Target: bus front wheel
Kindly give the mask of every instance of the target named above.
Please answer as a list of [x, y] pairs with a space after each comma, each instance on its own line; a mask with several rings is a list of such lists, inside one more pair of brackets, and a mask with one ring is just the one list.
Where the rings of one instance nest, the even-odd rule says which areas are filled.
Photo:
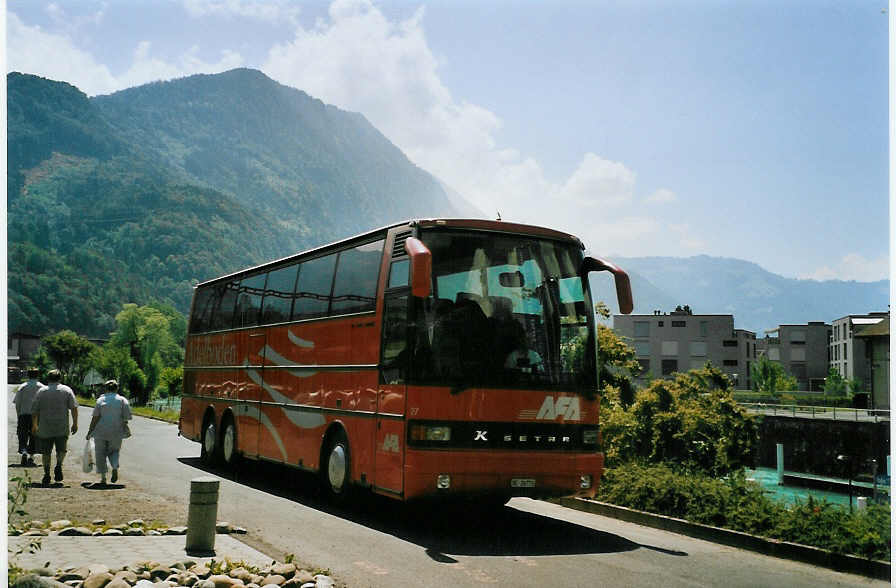
[[332, 500], [341, 501], [346, 498], [350, 484], [350, 456], [348, 440], [343, 431], [339, 431], [332, 436], [325, 452], [326, 460], [322, 471], [324, 486]]

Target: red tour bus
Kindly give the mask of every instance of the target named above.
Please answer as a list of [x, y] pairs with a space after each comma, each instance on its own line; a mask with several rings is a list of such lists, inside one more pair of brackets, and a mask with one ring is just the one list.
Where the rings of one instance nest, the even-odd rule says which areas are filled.
[[194, 293], [186, 347], [185, 386], [179, 425], [181, 435], [200, 443], [202, 459], [232, 467], [249, 460], [262, 460], [319, 473], [325, 488], [336, 499], [355, 486], [404, 500], [437, 495], [471, 496], [502, 503], [513, 496], [593, 496], [604, 467], [600, 447], [595, 314], [587, 276], [592, 271], [612, 271], [621, 312], [631, 313], [632, 299], [628, 276], [613, 264], [584, 255], [582, 242], [572, 235], [540, 227], [484, 220], [419, 220], [395, 225], [199, 284]]

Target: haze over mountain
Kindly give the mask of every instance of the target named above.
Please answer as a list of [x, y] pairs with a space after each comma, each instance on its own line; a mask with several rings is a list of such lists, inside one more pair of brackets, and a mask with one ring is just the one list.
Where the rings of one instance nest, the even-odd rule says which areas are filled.
[[[17, 73], [8, 74], [8, 214], [9, 330], [45, 334], [65, 327], [93, 337], [105, 337], [114, 327], [114, 315], [125, 301], [144, 304], [155, 299], [188, 313], [192, 286], [199, 281], [407, 218], [445, 216], [488, 217], [413, 163], [360, 114], [342, 111], [253, 70], [239, 69], [215, 75], [198, 75], [168, 82], [158, 82], [91, 99], [70, 84]], [[689, 304], [698, 313], [734, 313], [736, 326], [757, 331], [784, 323], [829, 320], [847, 314], [887, 309], [887, 282], [867, 284], [794, 280], [776, 276], [747, 261], [701, 257], [684, 259], [666, 258], [613, 259], [632, 274], [637, 313]]]
[[788, 278], [766, 271], [757, 264], [742, 260], [702, 255], [688, 258], [659, 257], [619, 258], [613, 259], [630, 274], [635, 300], [635, 314], [651, 314], [656, 310], [669, 312], [679, 305], [688, 305], [695, 314], [734, 314], [735, 327], [753, 331], [759, 336], [764, 336], [764, 331], [782, 324], [804, 324], [810, 321], [830, 321], [847, 315], [889, 310], [889, 282], [820, 281]]

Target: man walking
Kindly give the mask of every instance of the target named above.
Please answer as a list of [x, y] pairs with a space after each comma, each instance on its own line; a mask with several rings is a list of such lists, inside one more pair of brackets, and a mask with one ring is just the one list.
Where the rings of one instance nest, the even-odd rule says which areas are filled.
[[50, 468], [52, 448], [56, 449], [56, 466], [54, 470], [55, 481], [60, 483], [63, 479], [62, 464], [66, 454], [69, 431], [69, 412], [72, 416], [71, 435], [78, 431], [78, 405], [72, 389], [61, 383], [61, 371], [54, 369], [47, 374], [48, 385], [40, 389], [35, 396], [32, 409], [34, 419], [33, 430], [37, 435], [43, 457], [44, 476], [41, 485], [50, 485]]
[[17, 388], [13, 401], [17, 412], [17, 425], [18, 451], [21, 456], [21, 465], [35, 465], [33, 458], [35, 451], [35, 441], [32, 429], [32, 407], [34, 398], [39, 389], [43, 388], [44, 384], [38, 381], [39, 370], [30, 367], [27, 374], [29, 379]]

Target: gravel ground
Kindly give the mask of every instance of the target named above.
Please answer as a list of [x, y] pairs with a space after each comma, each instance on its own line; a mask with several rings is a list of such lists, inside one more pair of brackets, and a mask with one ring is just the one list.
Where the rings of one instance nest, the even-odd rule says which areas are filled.
[[[40, 486], [43, 471], [42, 467], [21, 467], [16, 453], [9, 454], [8, 478], [10, 491], [14, 491], [18, 484], [12, 479], [29, 475], [32, 484], [27, 493], [27, 500], [23, 508], [26, 512], [25, 516], [15, 515], [10, 516], [10, 523], [20, 523], [33, 520], [50, 521], [62, 519], [83, 522], [89, 522], [95, 519], [104, 519], [111, 524], [120, 524], [136, 519], [157, 522], [166, 526], [187, 525], [187, 499], [178, 501], [161, 498], [127, 478], [127, 468], [121, 468], [119, 483], [103, 490], [95, 490], [83, 487], [82, 483], [93, 483], [98, 481], [97, 473], [86, 474], [81, 471], [80, 460], [72, 454], [71, 448], [83, 443], [83, 436], [70, 439], [70, 449], [63, 466], [64, 481], [61, 486], [46, 488]], [[41, 456], [35, 460], [40, 464]]]

